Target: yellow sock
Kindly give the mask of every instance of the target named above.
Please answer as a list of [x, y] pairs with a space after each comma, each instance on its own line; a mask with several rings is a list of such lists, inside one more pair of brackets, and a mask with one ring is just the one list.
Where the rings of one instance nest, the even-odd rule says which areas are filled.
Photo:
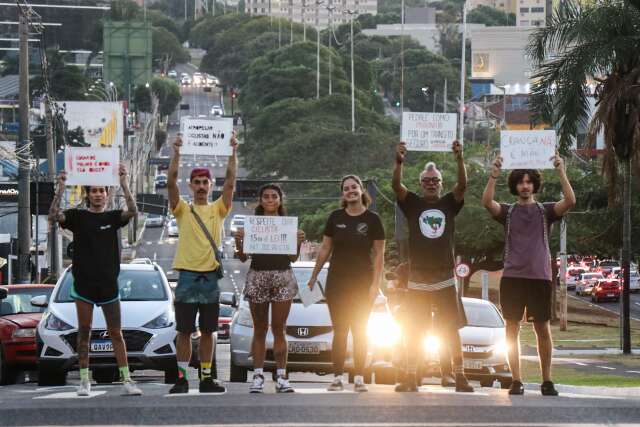
[[201, 362], [201, 380], [211, 377], [211, 373], [212, 363], [210, 362]]

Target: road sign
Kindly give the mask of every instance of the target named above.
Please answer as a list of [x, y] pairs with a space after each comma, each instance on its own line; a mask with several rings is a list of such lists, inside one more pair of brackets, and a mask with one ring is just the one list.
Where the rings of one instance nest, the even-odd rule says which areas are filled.
[[455, 271], [457, 276], [460, 278], [464, 278], [468, 277], [470, 273], [470, 269], [469, 265], [464, 263], [459, 263], [461, 264], [458, 264]]
[[163, 195], [146, 193], [140, 193], [136, 195], [136, 203], [140, 212], [151, 214], [155, 214], [165, 216], [167, 213], [168, 208], [167, 205], [167, 200]]
[[160, 158], [150, 158], [149, 161], [149, 165], [160, 165], [168, 167], [170, 163], [170, 158], [168, 157], [162, 157]]
[[3, 133], [12, 134], [18, 134], [19, 130], [19, 123], [17, 122], [9, 122], [7, 123], [3, 123], [1, 128]]

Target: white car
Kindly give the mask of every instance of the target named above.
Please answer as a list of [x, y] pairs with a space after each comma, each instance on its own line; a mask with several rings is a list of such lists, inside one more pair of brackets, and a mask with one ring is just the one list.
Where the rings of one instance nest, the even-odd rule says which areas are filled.
[[155, 214], [149, 214], [146, 219], [145, 222], [146, 227], [150, 228], [155, 227], [163, 227], [165, 223], [165, 217], [161, 215]]
[[586, 273], [589, 271], [585, 268], [579, 267], [570, 267], [567, 269], [566, 280], [566, 286], [569, 291], [575, 289], [578, 282], [581, 274]]
[[605, 278], [602, 273], [582, 273], [580, 278], [576, 284], [575, 290], [577, 295], [591, 295], [592, 290], [593, 288], [599, 280], [604, 280]]
[[[121, 264], [121, 270], [118, 280], [121, 301], [122, 329], [128, 352], [130, 370], [153, 369], [165, 371], [165, 380], [168, 384], [176, 379], [175, 316], [173, 306], [173, 297], [163, 270], [156, 264]], [[37, 327], [36, 338], [40, 385], [62, 385], [66, 383], [67, 372], [78, 368], [76, 349], [78, 328], [75, 304], [70, 295], [73, 284], [71, 266], [65, 270], [54, 289], [48, 303], [46, 298], [34, 297], [31, 302], [34, 306], [48, 307]], [[90, 347], [90, 367], [93, 373], [93, 379], [100, 384], [118, 381], [118, 370], [113, 351], [113, 346], [106, 329], [106, 323], [101, 309], [94, 309]]]
[[168, 77], [171, 78], [175, 79], [177, 78], [177, 74], [176, 70], [170, 70], [168, 73]]
[[231, 233], [233, 233], [237, 232], [239, 228], [243, 228], [244, 226], [245, 215], [234, 215], [232, 219], [231, 218], [230, 229]]
[[202, 85], [205, 81], [201, 72], [195, 72], [193, 75], [193, 84], [194, 86], [198, 86]]
[[221, 106], [216, 104], [211, 107], [211, 112], [210, 110], [211, 115], [218, 116], [220, 116], [224, 115], [224, 112]]
[[633, 292], [639, 292], [640, 290], [640, 274], [636, 271], [631, 271], [630, 276], [630, 291]]
[[190, 86], [192, 83], [192, 79], [190, 76], [186, 75], [181, 78], [181, 84], [184, 86]]
[[170, 237], [178, 237], [179, 235], [179, 231], [177, 223], [177, 221], [175, 218], [171, 219], [167, 227], [167, 235]]

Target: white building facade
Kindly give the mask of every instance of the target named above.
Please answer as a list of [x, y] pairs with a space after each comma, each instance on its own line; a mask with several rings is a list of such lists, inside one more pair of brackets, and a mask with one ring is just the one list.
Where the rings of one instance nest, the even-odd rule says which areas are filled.
[[261, 15], [285, 18], [300, 23], [305, 23], [312, 26], [322, 28], [327, 27], [330, 22], [337, 25], [349, 22], [349, 15], [344, 12], [354, 13], [357, 15], [368, 14], [377, 15], [377, 0], [326, 0], [322, 1], [310, 0], [246, 0], [245, 5], [245, 12], [250, 15]]

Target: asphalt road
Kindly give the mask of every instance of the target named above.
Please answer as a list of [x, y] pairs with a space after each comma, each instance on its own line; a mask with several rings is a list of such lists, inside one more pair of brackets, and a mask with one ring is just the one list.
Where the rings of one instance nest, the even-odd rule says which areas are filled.
[[[622, 311], [621, 304], [621, 300], [617, 302], [610, 300], [605, 301], [596, 303], [593, 303], [590, 296], [581, 296], [575, 295], [575, 291], [568, 291], [570, 297], [580, 299], [585, 301], [592, 305], [601, 309], [606, 310], [619, 315]], [[640, 321], [640, 293], [630, 293], [630, 317], [634, 320]]]

